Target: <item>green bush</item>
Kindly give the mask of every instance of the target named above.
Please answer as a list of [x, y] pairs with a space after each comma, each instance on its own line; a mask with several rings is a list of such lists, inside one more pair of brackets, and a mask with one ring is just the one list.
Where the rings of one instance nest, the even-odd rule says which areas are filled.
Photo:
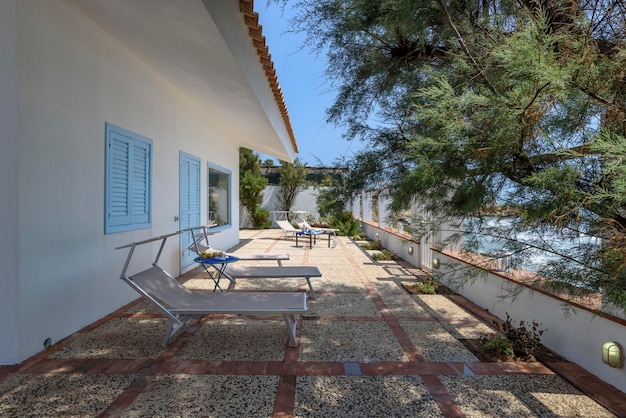
[[259, 229], [266, 229], [271, 227], [270, 214], [268, 210], [263, 208], [257, 207], [252, 216], [252, 221], [254, 228]]
[[371, 257], [378, 261], [387, 260], [394, 260], [396, 256], [396, 254], [388, 250], [384, 249], [383, 249], [378, 253], [374, 253]]
[[380, 240], [376, 240], [363, 244], [362, 247], [363, 249], [370, 250], [383, 250], [383, 248], [382, 244]]
[[484, 341], [484, 347], [487, 352], [493, 355], [501, 357], [510, 358], [514, 357], [513, 343], [498, 334], [493, 334]]
[[430, 277], [414, 284], [403, 284], [403, 286], [409, 293], [414, 294], [437, 294], [441, 290], [438, 282]]
[[506, 320], [503, 326], [503, 330], [507, 338], [512, 342], [515, 355], [523, 359], [531, 359], [536, 353], [537, 349], [541, 346], [540, 339], [545, 330], [539, 329], [539, 324], [535, 321], [531, 322], [530, 329], [526, 329], [525, 321], [520, 321], [518, 327], [512, 326], [512, 321], [508, 313], [506, 313]]
[[338, 230], [337, 235], [346, 236], [352, 236], [356, 234], [358, 230], [360, 223], [355, 219], [350, 211], [344, 211], [338, 216], [332, 220], [332, 227]]
[[418, 283], [417, 287], [420, 294], [436, 294], [437, 287], [437, 282], [431, 278], [428, 278], [423, 281], [424, 282]]
[[363, 240], [367, 237], [366, 233], [362, 231], [358, 231], [355, 235], [352, 236], [352, 239], [357, 240]]

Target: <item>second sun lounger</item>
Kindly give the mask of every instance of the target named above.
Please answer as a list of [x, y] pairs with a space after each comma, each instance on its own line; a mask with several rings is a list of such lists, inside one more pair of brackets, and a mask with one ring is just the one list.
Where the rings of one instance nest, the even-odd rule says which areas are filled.
[[323, 234], [328, 235], [328, 247], [331, 248], [331, 235], [333, 236], [334, 242], [334, 247], [337, 244], [336, 239], [336, 234], [340, 229], [329, 228], [325, 228], [311, 227], [307, 221], [303, 220], [297, 223], [298, 226], [304, 230], [308, 230], [317, 231]]
[[[210, 248], [208, 236], [211, 235], [210, 230], [210, 226], [202, 226], [192, 227], [179, 231], [182, 232], [190, 231], [193, 241], [194, 242], [187, 247], [190, 251], [194, 251], [198, 256], [202, 252]], [[280, 253], [276, 254], [266, 253], [244, 254], [229, 254], [226, 255], [237, 256], [240, 260], [253, 261], [262, 261], [266, 260], [273, 261], [277, 261], [278, 265], [282, 267], [282, 261], [289, 260], [290, 258], [289, 253]]]
[[317, 266], [294, 266], [272, 267], [259, 266], [255, 267], [243, 267], [232, 264], [227, 266], [224, 272], [224, 277], [227, 277], [230, 281], [228, 289], [232, 290], [236, 284], [236, 279], [272, 279], [295, 278], [305, 278], [309, 289], [311, 298], [315, 297], [314, 291], [311, 282], [311, 278], [323, 276]]
[[276, 224], [280, 227], [284, 234], [284, 238], [287, 238], [287, 234], [291, 234], [295, 237], [296, 232], [297, 233], [302, 231], [301, 230], [294, 227], [293, 226], [289, 221], [283, 221], [275, 220]]
[[228, 253], [227, 255], [234, 256], [238, 258], [242, 261], [277, 261], [278, 266], [282, 266], [282, 261], [290, 259], [289, 253], [258, 253], [250, 254]]

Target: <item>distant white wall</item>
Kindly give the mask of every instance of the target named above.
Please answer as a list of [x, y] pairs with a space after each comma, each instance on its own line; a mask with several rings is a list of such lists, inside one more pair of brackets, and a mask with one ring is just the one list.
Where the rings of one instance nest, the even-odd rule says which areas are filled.
[[420, 259], [421, 249], [420, 251], [421, 245], [419, 243], [400, 237], [399, 234], [391, 233], [387, 230], [383, 230], [371, 223], [364, 222], [361, 229], [371, 240], [380, 240], [383, 247], [388, 250], [393, 252], [401, 258], [406, 261], [417, 267], [423, 267]]
[[373, 219], [372, 197], [372, 193], [370, 192], [363, 192], [362, 195], [362, 205], [361, 209], [363, 214], [363, 220], [366, 221], [372, 221]]
[[379, 193], [377, 202], [378, 206], [378, 213], [379, 215], [378, 220], [379, 226], [383, 228], [389, 228], [392, 226], [392, 222], [390, 214], [387, 209], [390, 203], [391, 203], [391, 199], [389, 195], [385, 193]]
[[[317, 190], [312, 186], [302, 190], [297, 196], [291, 211], [306, 211], [315, 218], [319, 217], [318, 207], [316, 202]], [[263, 192], [263, 199], [261, 207], [270, 211], [281, 210], [281, 205], [279, 198], [280, 186], [274, 185], [268, 185]], [[240, 208], [241, 217], [240, 222], [240, 228], [249, 228], [253, 226], [250, 218], [245, 209]], [[272, 219], [270, 213], [270, 220]]]
[[[65, 3], [58, 1], [1, 1], [0, 20], [2, 30], [17, 21], [17, 39], [0, 35], [3, 54], [1, 73], [3, 150], [0, 156], [2, 179], [0, 191], [18, 199], [2, 199], [0, 233], [3, 251], [0, 259], [3, 270], [1, 305], [2, 330], [9, 328], [0, 345], [0, 364], [10, 364], [24, 359], [42, 350], [46, 337], [56, 342], [138, 296], [118, 279], [127, 250], [114, 250], [116, 246], [178, 230], [175, 218], [179, 212], [179, 150], [202, 158], [202, 220], [206, 222], [206, 162], [210, 161], [232, 170], [233, 202], [232, 220], [234, 227], [214, 236], [215, 246], [227, 248], [238, 243], [238, 140], [220, 125], [202, 103], [183, 93]], [[153, 178], [153, 225], [151, 229], [104, 235], [104, 131], [105, 121], [153, 139], [154, 143]], [[172, 239], [161, 259], [163, 266], [174, 274], [179, 272], [178, 241]], [[131, 269], [145, 268], [155, 254], [140, 250], [138, 261]], [[17, 54], [20, 81], [16, 90], [15, 58]], [[8, 132], [8, 147], [5, 153], [5, 128]], [[17, 135], [11, 122], [19, 120]], [[19, 337], [19, 344], [13, 344], [13, 336]]]
[[352, 214], [355, 219], [359, 219], [361, 216], [361, 200], [359, 196], [357, 196], [357, 198], [352, 202], [351, 206], [351, 210]]

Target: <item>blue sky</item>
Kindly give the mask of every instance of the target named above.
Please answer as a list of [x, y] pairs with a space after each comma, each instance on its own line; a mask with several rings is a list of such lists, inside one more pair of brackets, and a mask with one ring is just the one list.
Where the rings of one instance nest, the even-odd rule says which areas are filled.
[[309, 166], [330, 165], [338, 158], [345, 155], [350, 156], [360, 144], [356, 142], [352, 144], [342, 138], [343, 129], [326, 123], [326, 109], [332, 105], [334, 96], [324, 78], [325, 56], [317, 56], [309, 49], [300, 49], [305, 38], [303, 34], [287, 33], [289, 26], [288, 22], [291, 10], [287, 7], [283, 14], [280, 6], [273, 3], [267, 6], [261, 0], [255, 4], [270, 53], [272, 57], [300, 151], [298, 157]]

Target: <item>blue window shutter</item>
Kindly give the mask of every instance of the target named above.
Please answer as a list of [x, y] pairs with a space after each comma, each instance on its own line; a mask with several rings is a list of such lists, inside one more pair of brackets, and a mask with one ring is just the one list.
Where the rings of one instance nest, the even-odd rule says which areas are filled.
[[132, 171], [132, 178], [130, 194], [131, 198], [131, 224], [140, 224], [150, 222], [150, 202], [151, 198], [150, 193], [151, 186], [150, 181], [150, 150], [148, 144], [138, 143], [134, 143], [132, 149], [131, 157]]
[[[194, 226], [200, 225], [200, 168], [201, 160], [194, 156], [180, 151], [179, 161], [180, 159], [179, 178], [180, 179], [179, 190], [180, 195], [179, 202], [180, 229], [183, 229]], [[190, 231], [180, 235], [181, 261], [181, 269], [192, 264], [195, 254], [187, 249], [189, 245], [193, 243]]]
[[108, 225], [112, 226], [129, 225], [131, 219], [129, 195], [130, 190], [129, 167], [130, 149], [128, 141], [118, 135], [113, 134], [110, 138], [109, 145], [109, 165], [108, 169], [109, 185], [107, 192], [109, 193], [108, 218]]
[[106, 187], [105, 198], [106, 202], [105, 219], [105, 233], [117, 232], [136, 229], [147, 228], [151, 226], [151, 197], [152, 147], [152, 141], [148, 139], [110, 124], [106, 124], [106, 141], [107, 147], [106, 154]]

